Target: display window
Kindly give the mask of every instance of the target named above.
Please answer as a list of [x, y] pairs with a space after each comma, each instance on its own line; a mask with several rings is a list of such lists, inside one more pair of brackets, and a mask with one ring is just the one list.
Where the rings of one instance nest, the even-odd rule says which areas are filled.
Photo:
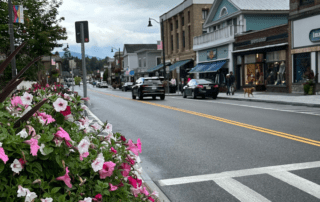
[[267, 53], [266, 58], [266, 62], [267, 62], [265, 70], [265, 85], [280, 85], [285, 86], [286, 84], [286, 78], [285, 74], [286, 74], [285, 70], [286, 64], [286, 50], [282, 50], [280, 51], [276, 51]]
[[[245, 58], [245, 80], [245, 84], [248, 85], [264, 85], [264, 74], [262, 62], [263, 62], [263, 54], [253, 54], [251, 55], [246, 55]], [[248, 64], [248, 63], [252, 63], [253, 64]]]

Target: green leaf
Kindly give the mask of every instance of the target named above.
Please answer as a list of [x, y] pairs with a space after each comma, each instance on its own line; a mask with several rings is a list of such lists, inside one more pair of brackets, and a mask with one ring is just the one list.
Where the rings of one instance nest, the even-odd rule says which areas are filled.
[[0, 140], [1, 141], [2, 141], [7, 138], [7, 136], [8, 132], [5, 128], [1, 127]]
[[51, 194], [54, 194], [58, 192], [61, 188], [62, 187], [56, 187], [51, 190]]
[[55, 149], [51, 147], [47, 147], [47, 145], [44, 149], [44, 153], [48, 155], [49, 154], [53, 152], [54, 150]]
[[107, 189], [104, 189], [103, 192], [104, 195], [108, 195], [109, 197], [110, 193]]
[[42, 172], [43, 170], [41, 164], [38, 162], [34, 162], [33, 165], [33, 167], [37, 168], [38, 170]]
[[0, 173], [4, 170], [5, 166], [3, 162], [1, 160], [0, 167]]
[[58, 154], [56, 157], [56, 161], [61, 168], [63, 167], [62, 164], [61, 159], [60, 161], [60, 156]]
[[61, 195], [58, 199], [59, 202], [65, 202], [65, 199], [66, 195]]
[[59, 125], [63, 125], [65, 118], [61, 113], [57, 113], [56, 118], [55, 116], [56, 121]]

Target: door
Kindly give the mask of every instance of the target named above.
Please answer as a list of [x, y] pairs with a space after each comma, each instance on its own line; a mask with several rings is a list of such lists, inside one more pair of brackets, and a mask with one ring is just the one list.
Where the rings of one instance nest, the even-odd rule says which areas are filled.
[[236, 76], [235, 74], [236, 82], [236, 89], [239, 90], [241, 86], [241, 80], [240, 76], [241, 74], [240, 73], [241, 69], [241, 65], [237, 65], [236, 68], [236, 73], [235, 71]]

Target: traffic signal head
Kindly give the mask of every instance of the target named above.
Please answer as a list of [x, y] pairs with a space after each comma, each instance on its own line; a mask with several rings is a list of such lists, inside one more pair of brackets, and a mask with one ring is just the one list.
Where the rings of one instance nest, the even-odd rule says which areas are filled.
[[88, 21], [78, 21], [76, 22], [75, 23], [76, 39], [76, 43], [81, 43], [81, 28], [80, 30], [81, 24], [83, 24], [84, 34], [84, 43], [88, 43], [89, 41], [89, 34], [88, 25]]

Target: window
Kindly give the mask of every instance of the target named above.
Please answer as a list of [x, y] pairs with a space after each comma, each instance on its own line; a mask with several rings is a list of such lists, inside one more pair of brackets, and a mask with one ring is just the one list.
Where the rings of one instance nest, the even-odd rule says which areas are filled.
[[177, 33], [176, 36], [176, 43], [177, 41], [176, 45], [177, 43], [177, 49], [179, 49], [179, 33]]
[[245, 55], [245, 84], [248, 85], [263, 85], [264, 83], [264, 76], [263, 67], [261, 62], [263, 62], [263, 54], [252, 54], [250, 55]]
[[188, 30], [189, 44], [189, 48], [190, 50], [192, 48], [191, 43], [191, 39], [192, 41], [191, 36], [191, 28], [192, 27], [188, 26]]
[[208, 14], [208, 10], [202, 10], [202, 19], [205, 20], [206, 19]]
[[311, 70], [311, 54], [310, 52], [308, 53], [304, 53], [294, 54], [294, 83], [301, 83], [305, 81], [306, 77], [306, 72], [310, 72]]
[[170, 26], [170, 30], [173, 31], [173, 23], [171, 21]]
[[192, 22], [191, 21], [190, 16], [190, 11], [188, 11], [188, 23]]
[[184, 49], [185, 47], [185, 31], [183, 31], [183, 35], [182, 38], [183, 36], [182, 41], [183, 45], [182, 43]]
[[171, 49], [173, 52], [173, 35], [171, 35]]
[[157, 60], [156, 63], [157, 65], [161, 64], [161, 57], [157, 57], [156, 60]]
[[181, 19], [181, 26], [184, 26], [184, 16], [182, 16]]
[[227, 23], [228, 26], [232, 25], [232, 20], [228, 20]]
[[314, 2], [314, 0], [300, 0], [300, 5], [302, 5], [313, 4]]
[[141, 58], [139, 58], [139, 67], [142, 67], [141, 62]]
[[223, 9], [222, 7], [220, 14], [220, 18], [228, 14], [228, 12], [226, 7], [224, 7]]
[[142, 59], [144, 60], [144, 67], [146, 67], [146, 58]]
[[176, 29], [178, 29], [179, 25], [178, 20], [176, 20]]

